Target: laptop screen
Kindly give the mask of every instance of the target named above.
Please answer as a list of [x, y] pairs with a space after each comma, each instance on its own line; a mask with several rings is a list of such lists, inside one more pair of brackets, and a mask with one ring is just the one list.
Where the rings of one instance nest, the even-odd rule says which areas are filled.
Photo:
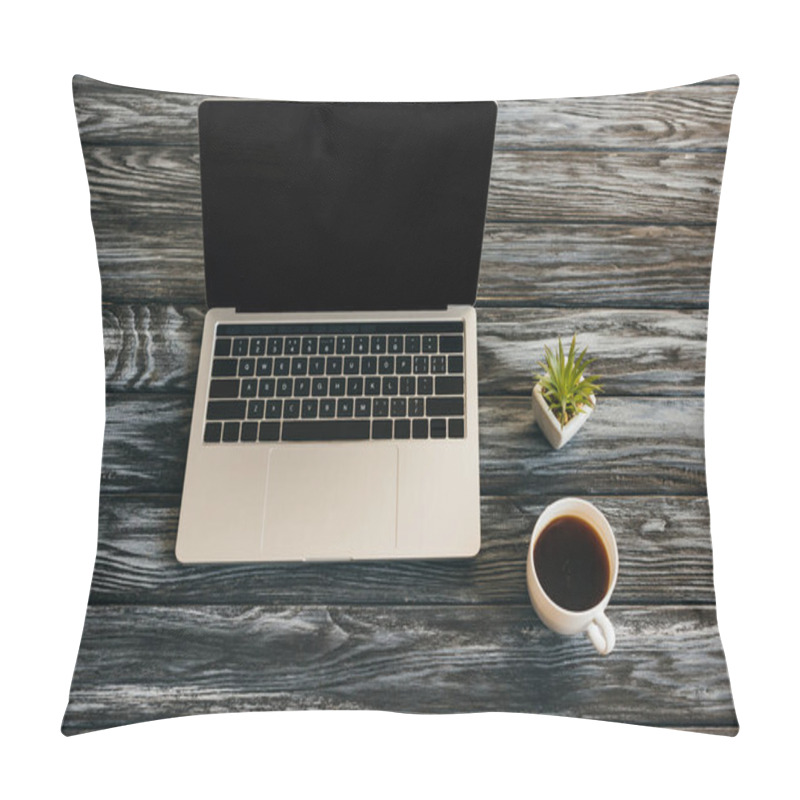
[[373, 310], [443, 308], [450, 304], [471, 304], [475, 301], [487, 201], [497, 108], [494, 102], [423, 103], [319, 103], [215, 100], [202, 102], [199, 109], [200, 154], [207, 303], [211, 307], [235, 307], [238, 311]]

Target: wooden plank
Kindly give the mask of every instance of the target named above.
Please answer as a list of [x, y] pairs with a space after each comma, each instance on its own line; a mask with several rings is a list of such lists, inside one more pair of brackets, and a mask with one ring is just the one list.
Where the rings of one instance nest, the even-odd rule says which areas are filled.
[[300, 708], [363, 708], [422, 713], [508, 711], [585, 717], [644, 724], [702, 727], [736, 727], [737, 723], [713, 607], [610, 608], [617, 633], [616, 650], [607, 658], [598, 657], [584, 636], [561, 637], [545, 629], [528, 604], [516, 606], [399, 607], [306, 607], [212, 606], [166, 607], [89, 607], [62, 731], [70, 733], [185, 714]]
[[[533, 485], [544, 494], [661, 494], [705, 494], [703, 423], [703, 402], [701, 398], [660, 398], [604, 397], [590, 420], [564, 450], [554, 452], [534, 424], [529, 398], [485, 397], [480, 402], [481, 486], [484, 495], [515, 495], [527, 493]], [[105, 438], [100, 491], [120, 493], [181, 493], [192, 405], [192, 395], [121, 395], [107, 395]]]
[[[489, 221], [625, 222], [715, 225], [725, 153], [700, 151], [689, 153], [621, 151], [617, 152], [510, 150], [495, 152], [491, 174], [487, 217]], [[201, 220], [199, 153], [195, 149], [170, 146], [118, 146], [86, 145], [84, 151], [95, 228], [104, 225], [104, 217], [126, 216]]]
[[[626, 394], [703, 396], [707, 315], [705, 311], [516, 309], [479, 308], [478, 316], [480, 394], [530, 394], [536, 362], [543, 359], [544, 346], [555, 346], [559, 335], [567, 342], [575, 331], [580, 345], [589, 347], [596, 360], [592, 368], [603, 375], [606, 395]], [[105, 304], [103, 312], [107, 391], [194, 391], [205, 307], [146, 304], [129, 305]]]
[[499, 149], [572, 148], [596, 150], [643, 149], [666, 149], [686, 151], [704, 149], [726, 149], [732, 110], [738, 87], [737, 83], [706, 83], [640, 93], [591, 97], [506, 101], [499, 103], [495, 147]]
[[481, 398], [480, 418], [481, 462], [481, 492], [490, 495], [524, 494], [534, 484], [543, 492], [554, 495], [635, 494], [706, 494], [703, 429], [703, 401], [699, 398], [654, 398], [608, 397], [601, 400], [591, 418], [568, 446], [559, 451], [553, 451], [531, 419], [530, 402], [527, 398]]
[[493, 223], [486, 226], [479, 279], [478, 303], [515, 306], [707, 308], [715, 229], [707, 226], [626, 225]]
[[[739, 84], [734, 75], [719, 80], [648, 92], [594, 97], [499, 101], [495, 148], [551, 147], [557, 142], [561, 147], [622, 149], [633, 147], [696, 149], [722, 148], [726, 146], [731, 107]], [[197, 139], [196, 107], [206, 96], [118, 87], [76, 75], [74, 90], [77, 119], [82, 140], [86, 143], [169, 143], [195, 147]]]
[[544, 346], [555, 348], [560, 336], [567, 346], [575, 333], [580, 347], [587, 347], [595, 360], [589, 369], [602, 377], [604, 396], [627, 394], [673, 396], [689, 395], [702, 396], [704, 392], [707, 313], [703, 311], [642, 311], [579, 309], [517, 309], [511, 314], [505, 308], [484, 308], [478, 313], [479, 387], [481, 395], [504, 394], [529, 395], [544, 358]]
[[681, 153], [616, 151], [612, 152], [566, 151], [512, 151], [496, 152], [492, 165], [487, 219], [493, 221], [534, 221], [629, 222], [715, 225], [724, 163], [724, 153], [714, 152]]
[[[483, 497], [481, 514], [482, 547], [475, 559], [329, 564], [250, 564], [182, 565], [175, 560], [174, 549], [180, 502], [180, 495], [108, 496], [101, 497], [98, 546], [89, 603], [142, 605], [203, 604], [210, 597], [222, 597], [230, 604], [375, 604], [402, 605], [527, 603], [525, 565], [532, 528], [542, 509], [557, 497], [542, 495], [534, 487], [522, 497]], [[715, 600], [708, 506], [706, 498], [642, 496], [636, 497], [593, 497], [614, 528], [620, 556], [620, 572], [613, 600], [620, 604], [713, 604]]]
[[[477, 303], [513, 306], [707, 308], [714, 237], [714, 227], [699, 226], [490, 223], [486, 225]], [[105, 301], [137, 303], [147, 299], [173, 303], [204, 304], [205, 298], [201, 223], [199, 219], [162, 219], [122, 216], [113, 218], [105, 217], [96, 221], [95, 234]]]

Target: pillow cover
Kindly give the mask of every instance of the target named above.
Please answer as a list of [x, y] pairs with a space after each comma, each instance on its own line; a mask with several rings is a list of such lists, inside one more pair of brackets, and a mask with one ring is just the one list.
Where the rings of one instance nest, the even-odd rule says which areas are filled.
[[[73, 86], [102, 282], [107, 399], [97, 555], [85, 625], [62, 731], [70, 734], [158, 718], [211, 712], [297, 708], [363, 708], [421, 712], [520, 711], [583, 717], [732, 734], [738, 729], [716, 617], [703, 444], [704, 361], [711, 257], [729, 126], [739, 80], [731, 76], [673, 89], [623, 96], [500, 102], [478, 300], [481, 437], [482, 548], [475, 560], [396, 563], [184, 566], [175, 561], [174, 545], [205, 304], [197, 120], [198, 96], [118, 87], [76, 75]], [[599, 657], [584, 637], [561, 637], [544, 627], [533, 611], [526, 591], [525, 566], [531, 530], [543, 508], [560, 496], [588, 496], [614, 526], [619, 548], [619, 578], [608, 612], [618, 631], [614, 653]], [[605, 387], [592, 417], [567, 447], [554, 452], [532, 420], [532, 374], [545, 346], [574, 334], [589, 348]]]

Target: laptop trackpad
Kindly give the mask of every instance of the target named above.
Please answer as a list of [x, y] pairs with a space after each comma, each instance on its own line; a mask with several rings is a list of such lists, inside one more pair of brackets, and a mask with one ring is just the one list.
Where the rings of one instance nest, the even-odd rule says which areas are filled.
[[296, 445], [272, 449], [269, 459], [262, 540], [262, 552], [276, 558], [340, 559], [381, 557], [392, 554], [396, 546], [398, 449], [395, 444], [375, 445], [337, 443], [328, 445]]

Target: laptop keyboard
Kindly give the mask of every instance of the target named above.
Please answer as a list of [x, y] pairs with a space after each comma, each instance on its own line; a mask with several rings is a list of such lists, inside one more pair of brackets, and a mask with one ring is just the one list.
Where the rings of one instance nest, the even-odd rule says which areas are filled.
[[463, 439], [465, 422], [464, 333], [462, 321], [433, 322], [346, 324], [217, 324], [203, 440], [207, 443], [356, 440]]

